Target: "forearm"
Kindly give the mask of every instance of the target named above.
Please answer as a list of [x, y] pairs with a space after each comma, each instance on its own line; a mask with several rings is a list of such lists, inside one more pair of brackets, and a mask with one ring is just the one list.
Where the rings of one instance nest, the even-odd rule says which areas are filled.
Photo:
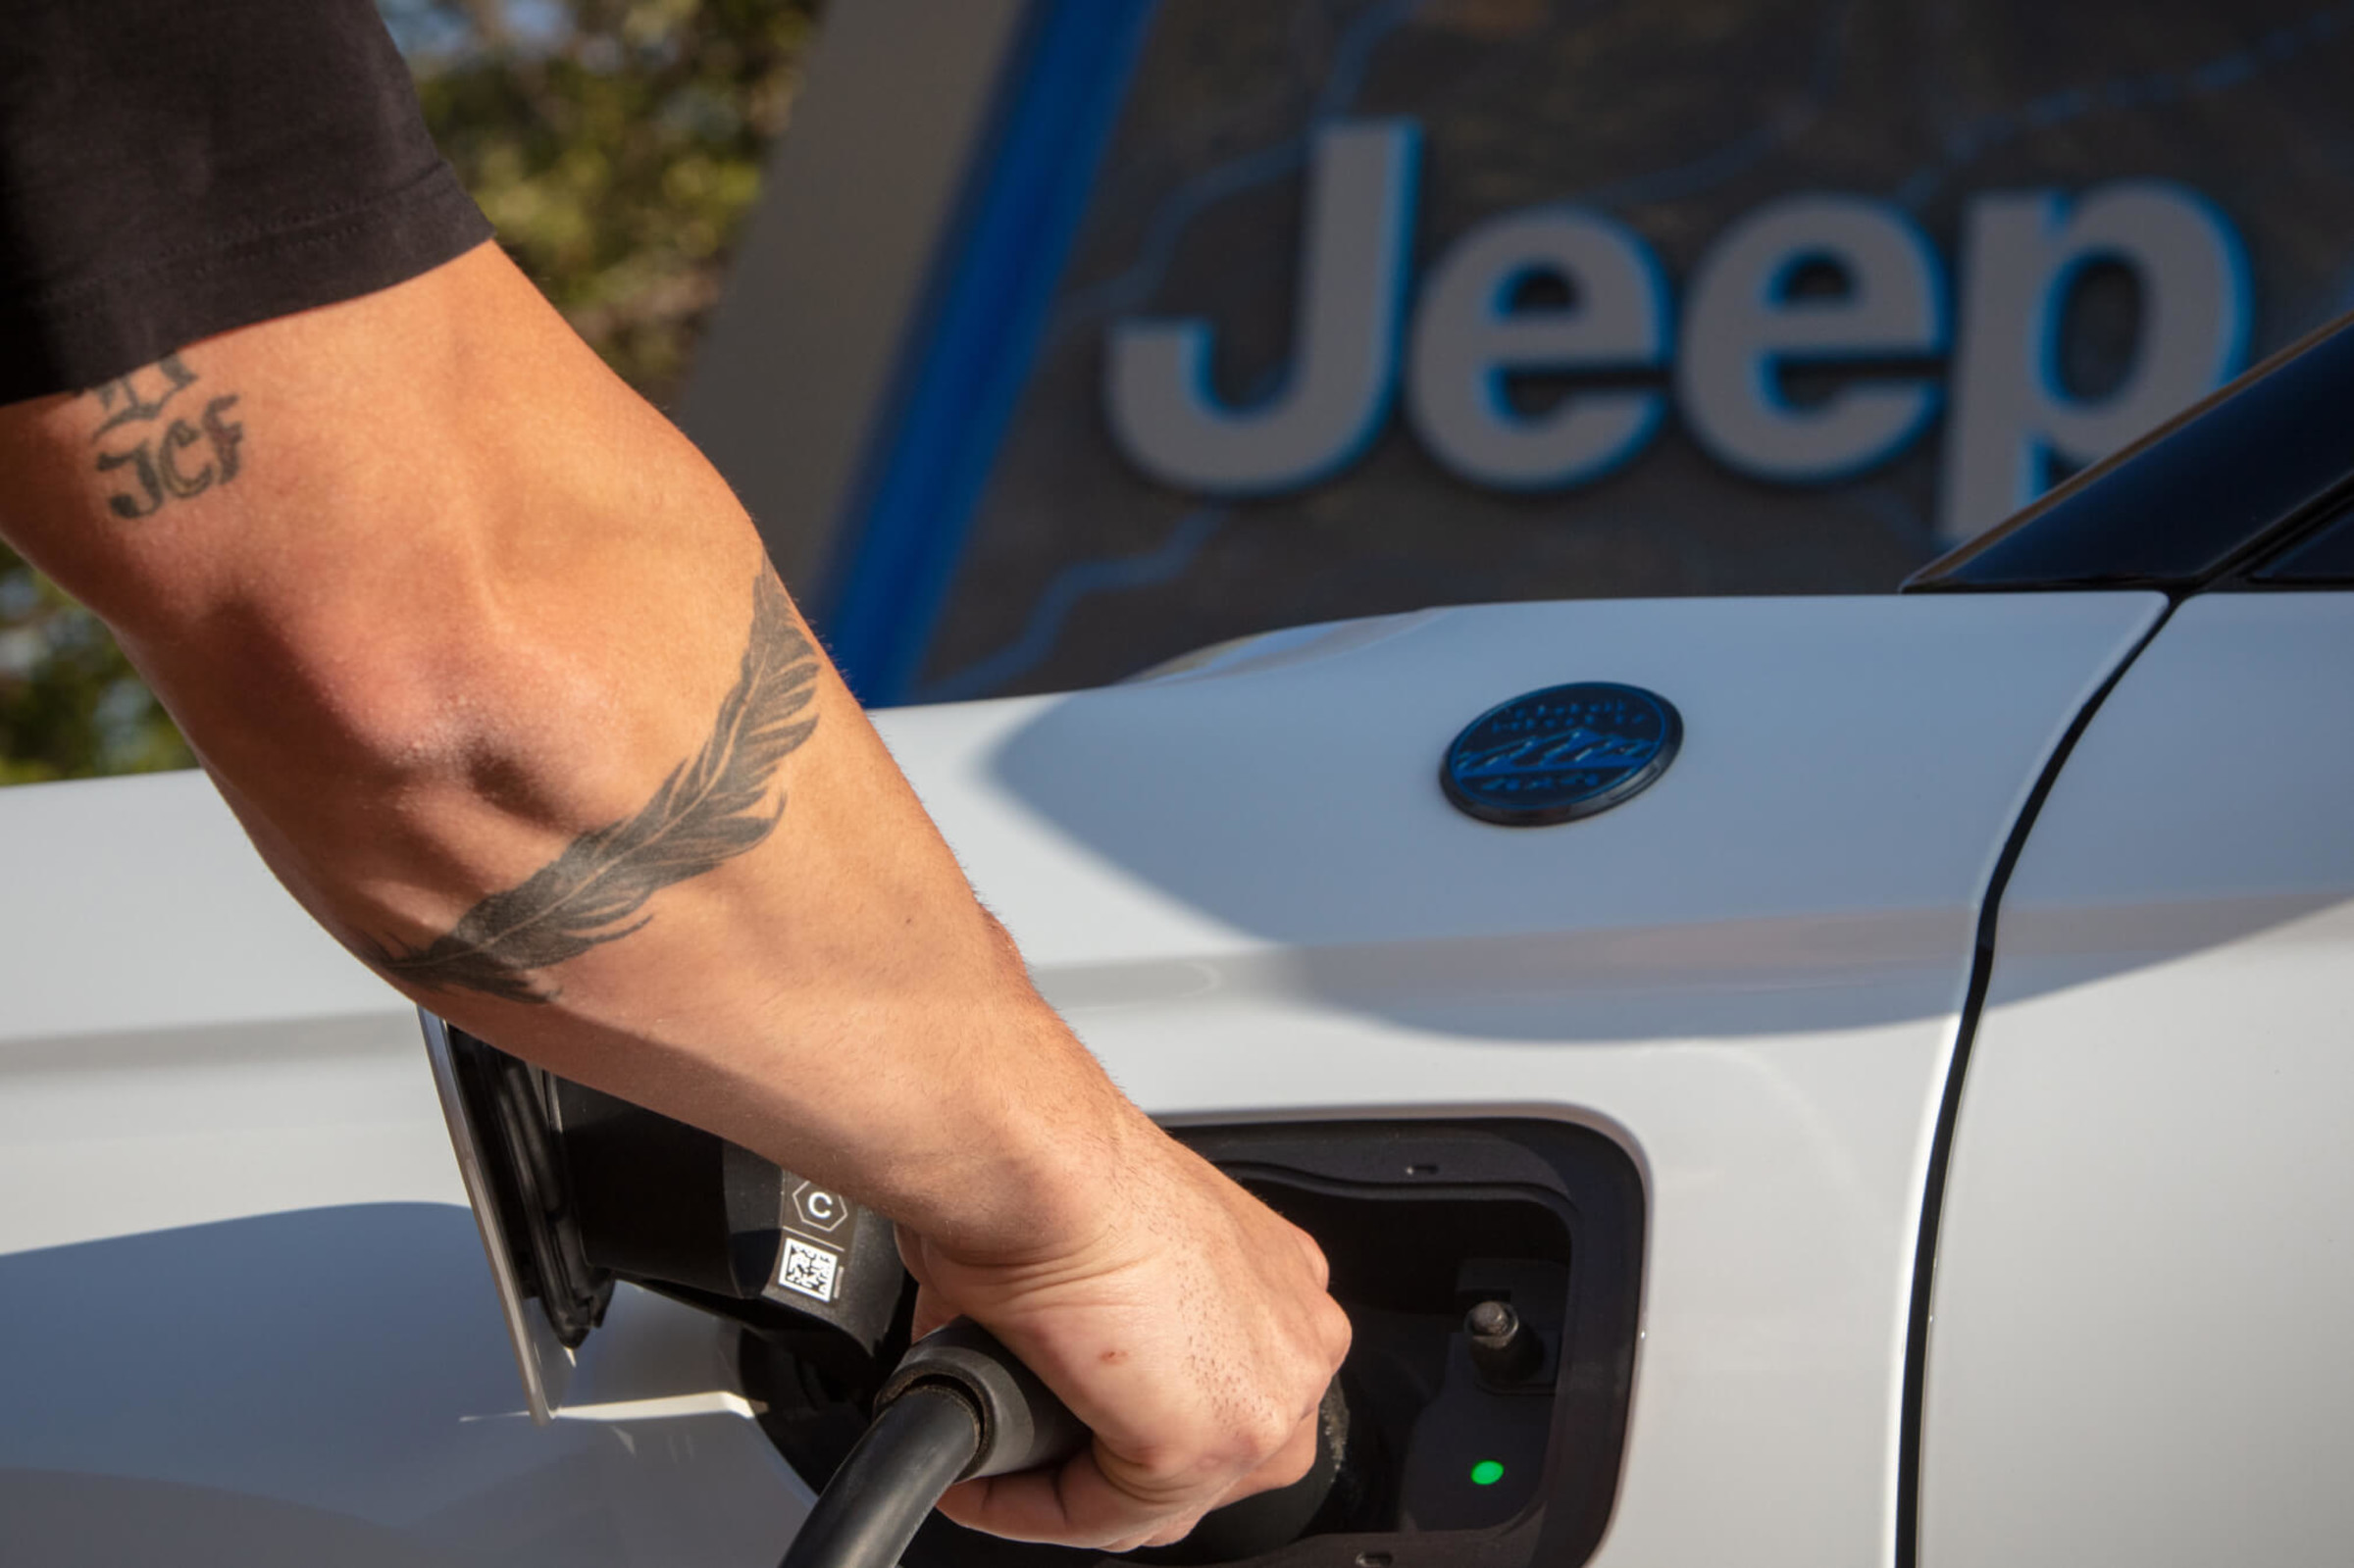
[[330, 929], [403, 989], [476, 1032], [562, 1072], [683, 1116], [846, 1187], [940, 1239], [991, 1250], [1087, 1217], [1084, 1172], [1113, 1169], [1137, 1119], [1049, 1011], [773, 578], [742, 509], [690, 446], [609, 377], [496, 254], [484, 251], [386, 294], [214, 339], [127, 396], [170, 399], [155, 417], [100, 430], [118, 411], [89, 396], [11, 409], [0, 441], [28, 483], [8, 521], [21, 545], [114, 624], [279, 873]]

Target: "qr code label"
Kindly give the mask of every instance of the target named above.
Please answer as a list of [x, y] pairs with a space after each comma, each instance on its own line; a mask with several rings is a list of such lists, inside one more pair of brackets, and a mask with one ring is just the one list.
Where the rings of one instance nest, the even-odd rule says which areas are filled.
[[835, 1292], [841, 1260], [836, 1252], [788, 1237], [778, 1282], [785, 1288], [823, 1302], [831, 1302]]

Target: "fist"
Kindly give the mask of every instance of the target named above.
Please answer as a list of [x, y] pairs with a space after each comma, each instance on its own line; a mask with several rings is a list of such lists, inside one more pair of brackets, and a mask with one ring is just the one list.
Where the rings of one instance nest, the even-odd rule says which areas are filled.
[[1085, 1235], [1041, 1238], [1036, 1247], [987, 1256], [955, 1252], [902, 1227], [899, 1246], [920, 1287], [915, 1327], [919, 1336], [962, 1313], [985, 1325], [1044, 1380], [1096, 1435], [1092, 1446], [1055, 1468], [967, 1482], [948, 1491], [939, 1507], [956, 1523], [1002, 1537], [1116, 1551], [1179, 1541], [1210, 1508], [1299, 1480], [1314, 1460], [1319, 1402], [1350, 1345], [1349, 1322], [1327, 1292], [1328, 1269], [1317, 1243], [1190, 1151], [1145, 1124]]

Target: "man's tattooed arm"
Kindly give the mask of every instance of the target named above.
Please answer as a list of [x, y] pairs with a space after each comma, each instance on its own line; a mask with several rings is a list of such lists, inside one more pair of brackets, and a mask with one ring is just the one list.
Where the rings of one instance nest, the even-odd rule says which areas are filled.
[[135, 521], [155, 514], [171, 499], [187, 499], [237, 478], [244, 426], [226, 417], [240, 400], [235, 393], [193, 398], [165, 419], [175, 399], [201, 379], [177, 353], [88, 391], [107, 415], [92, 433], [91, 443], [99, 447], [94, 468], [102, 475], [128, 468], [129, 488], [109, 495], [107, 504], [120, 517]]
[[551, 862], [518, 885], [481, 899], [445, 934], [414, 949], [376, 944], [376, 960], [388, 975], [434, 989], [466, 988], [520, 1002], [548, 1002], [558, 993], [538, 973], [640, 929], [652, 917], [640, 912], [660, 888], [701, 874], [764, 841], [784, 812], [783, 793], [770, 806], [768, 789], [784, 758], [809, 738], [816, 717], [798, 718], [813, 700], [818, 662], [776, 579], [764, 571], [756, 582], [753, 620], [738, 682], [721, 704], [713, 731], [696, 756], [674, 769], [646, 805], [632, 818], [585, 831]]

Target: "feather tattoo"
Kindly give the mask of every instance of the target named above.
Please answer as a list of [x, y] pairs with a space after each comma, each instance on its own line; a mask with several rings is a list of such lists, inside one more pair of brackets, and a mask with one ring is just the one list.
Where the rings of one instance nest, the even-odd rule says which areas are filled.
[[809, 738], [817, 718], [798, 718], [814, 698], [817, 660], [776, 579], [764, 571], [756, 582], [752, 627], [737, 683], [722, 702], [712, 732], [695, 757], [674, 768], [645, 806], [633, 817], [583, 832], [552, 861], [518, 885], [482, 898], [445, 934], [414, 949], [377, 945], [378, 964], [390, 975], [433, 989], [468, 988], [517, 1002], [544, 1003], [558, 994], [538, 974], [596, 946], [629, 936], [653, 918], [641, 910], [660, 888], [702, 874], [763, 842], [783, 815], [784, 796], [768, 805], [769, 787], [784, 758]]

